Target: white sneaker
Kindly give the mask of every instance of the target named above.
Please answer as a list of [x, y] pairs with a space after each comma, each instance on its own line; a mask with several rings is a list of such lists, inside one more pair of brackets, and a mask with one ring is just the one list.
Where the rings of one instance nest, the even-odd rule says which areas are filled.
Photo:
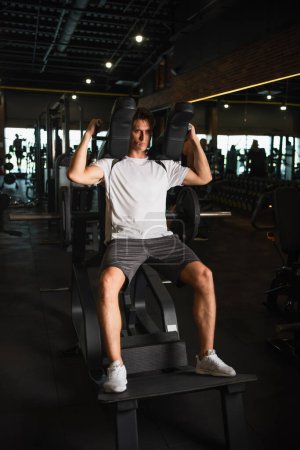
[[231, 367], [227, 365], [219, 358], [214, 350], [210, 350], [206, 353], [208, 354], [201, 359], [200, 360], [198, 355], [196, 355], [196, 365], [195, 372], [198, 374], [217, 376], [232, 377], [236, 375], [235, 370]]
[[122, 363], [118, 359], [110, 364], [107, 370], [107, 380], [103, 383], [103, 388], [106, 393], [121, 393], [127, 389], [127, 374], [125, 366], [120, 364]]

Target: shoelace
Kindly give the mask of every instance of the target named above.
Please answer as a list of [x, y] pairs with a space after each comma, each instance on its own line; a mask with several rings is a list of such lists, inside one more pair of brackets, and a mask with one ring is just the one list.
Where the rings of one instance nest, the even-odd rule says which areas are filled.
[[[212, 367], [213, 366], [221, 367], [225, 365], [224, 364], [220, 358], [219, 358], [215, 355], [209, 355], [211, 356], [207, 356], [206, 363], [208, 363], [208, 365]], [[212, 357], [213, 356], [215, 357]]]
[[115, 366], [108, 368], [108, 376], [113, 375], [115, 373], [116, 373], [121, 370], [122, 366]]

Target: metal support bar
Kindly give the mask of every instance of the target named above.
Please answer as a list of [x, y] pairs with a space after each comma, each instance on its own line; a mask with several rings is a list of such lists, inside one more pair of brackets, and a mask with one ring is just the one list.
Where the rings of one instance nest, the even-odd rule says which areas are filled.
[[35, 167], [36, 185], [36, 195], [38, 204], [41, 204], [43, 199], [45, 190], [44, 185], [44, 170], [42, 158], [41, 137], [42, 119], [46, 114], [46, 112], [42, 112], [38, 118], [37, 125], [35, 129], [35, 135], [36, 163]]
[[169, 293], [165, 287], [161, 282], [156, 272], [153, 268], [148, 265], [143, 264], [142, 268], [143, 272], [146, 278], [151, 289], [157, 300], [160, 307], [164, 323], [165, 331], [178, 331], [178, 327], [177, 318], [174, 305], [172, 298]]
[[116, 446], [117, 450], [139, 450], [138, 437], [138, 433], [136, 411], [138, 407], [138, 402], [135, 400], [130, 401], [118, 402], [116, 405]]
[[[206, 218], [210, 217], [217, 218], [229, 217], [232, 215], [230, 211], [207, 211], [203, 212], [200, 212], [200, 217], [202, 218]], [[166, 218], [169, 219], [180, 219], [180, 218], [184, 219], [185, 218], [181, 216], [180, 213], [172, 212], [167, 212], [166, 214]]]
[[127, 330], [131, 336], [136, 334], [136, 327], [135, 329], [136, 321], [136, 311], [134, 306], [132, 303], [130, 292], [130, 286], [129, 286], [122, 295], [124, 311], [125, 318], [127, 326]]
[[224, 422], [225, 435], [228, 450], [249, 450], [248, 442], [246, 424], [244, 415], [243, 394], [245, 390], [245, 383], [239, 383], [241, 384], [228, 385], [221, 389], [222, 402], [222, 406]]
[[[73, 322], [80, 342], [79, 343], [85, 358], [91, 378], [97, 382], [101, 378], [103, 373], [102, 362], [102, 350], [100, 330], [96, 310], [96, 306], [91, 289], [87, 272], [85, 268], [79, 264], [73, 264], [73, 283], [72, 308]], [[82, 320], [78, 317], [82, 312]]]
[[148, 313], [146, 309], [146, 300], [145, 296], [147, 287], [149, 284], [144, 275], [143, 270], [139, 270], [135, 277], [135, 289], [133, 298], [134, 300], [134, 305], [139, 323], [141, 324], [148, 333], [155, 333], [160, 331], [159, 327], [155, 323], [151, 318]]
[[12, 221], [28, 221], [47, 220], [60, 220], [61, 218], [59, 214], [53, 213], [42, 212], [40, 213], [10, 213], [8, 218]]

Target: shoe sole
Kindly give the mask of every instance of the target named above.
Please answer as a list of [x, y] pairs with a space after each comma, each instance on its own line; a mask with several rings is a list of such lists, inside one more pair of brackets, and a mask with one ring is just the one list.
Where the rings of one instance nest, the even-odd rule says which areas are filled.
[[127, 386], [123, 387], [125, 388], [106, 388], [104, 387], [103, 389], [105, 393], [121, 393], [127, 390]]
[[228, 374], [222, 373], [224, 374], [218, 373], [210, 372], [198, 369], [197, 371], [197, 369], [195, 370], [196, 374], [204, 375], [208, 375], [220, 377], [232, 377], [236, 376], [236, 373], [231, 375], [232, 374]]

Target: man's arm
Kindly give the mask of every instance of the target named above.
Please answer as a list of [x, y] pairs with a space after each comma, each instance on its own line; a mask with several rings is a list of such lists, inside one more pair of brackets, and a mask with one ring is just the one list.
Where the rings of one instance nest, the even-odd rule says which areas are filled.
[[204, 151], [196, 134], [193, 124], [191, 130], [187, 133], [187, 138], [184, 144], [183, 154], [187, 156], [187, 165], [191, 170], [188, 171], [183, 181], [183, 185], [204, 185], [210, 182], [212, 178], [210, 167]]
[[99, 128], [100, 124], [100, 119], [92, 119], [89, 124], [84, 135], [80, 144], [76, 150], [71, 160], [67, 173], [68, 178], [72, 181], [81, 184], [95, 184], [99, 182], [103, 177], [103, 171], [100, 167], [95, 165], [89, 166], [86, 165], [87, 161], [87, 152], [90, 140], [92, 136], [96, 133]]

